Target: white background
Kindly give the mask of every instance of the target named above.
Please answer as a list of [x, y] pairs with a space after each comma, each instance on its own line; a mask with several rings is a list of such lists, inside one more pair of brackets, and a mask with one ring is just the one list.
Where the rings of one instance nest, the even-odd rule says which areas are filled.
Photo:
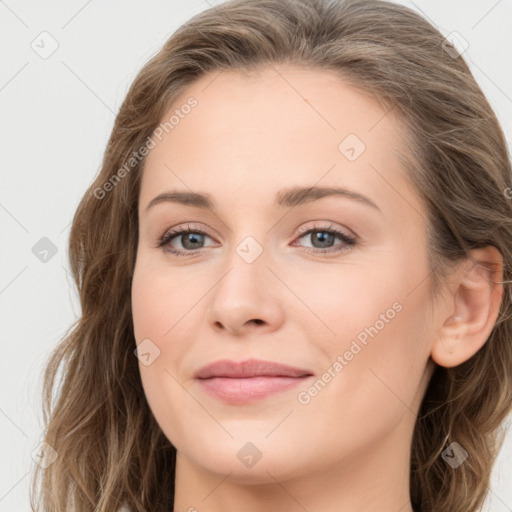
[[[31, 454], [41, 439], [41, 372], [45, 359], [80, 311], [68, 270], [67, 244], [71, 219], [80, 198], [97, 172], [117, 112], [130, 84], [141, 67], [179, 26], [193, 15], [219, 2], [163, 0], [139, 1], [29, 1], [0, 0], [0, 105], [0, 170], [3, 183], [0, 192], [0, 216], [3, 233], [1, 248], [0, 285], [1, 328], [0, 387], [0, 512], [29, 511], [28, 486], [33, 464]], [[512, 138], [512, 0], [403, 0], [400, 2], [419, 11], [438, 27], [444, 35], [457, 30], [469, 44], [465, 56], [506, 131], [510, 146]], [[494, 471], [486, 512], [512, 511], [512, 488], [505, 485], [512, 480], [512, 432], [510, 430]], [[48, 59], [42, 59], [30, 45], [44, 30], [58, 42], [58, 48]], [[32, 247], [43, 237], [48, 237], [57, 248], [56, 255], [44, 264], [32, 252]]]

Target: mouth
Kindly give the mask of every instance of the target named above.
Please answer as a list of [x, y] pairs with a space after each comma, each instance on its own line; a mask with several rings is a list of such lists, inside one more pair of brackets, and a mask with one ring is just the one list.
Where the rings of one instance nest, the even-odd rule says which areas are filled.
[[254, 359], [238, 362], [227, 360], [217, 361], [198, 370], [194, 375], [203, 390], [215, 398], [227, 403], [240, 404], [256, 401], [278, 393], [291, 390], [313, 376], [311, 371], [279, 363]]

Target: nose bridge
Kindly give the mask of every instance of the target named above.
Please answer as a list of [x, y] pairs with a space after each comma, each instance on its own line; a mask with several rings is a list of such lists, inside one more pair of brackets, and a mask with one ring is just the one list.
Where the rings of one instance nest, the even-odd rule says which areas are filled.
[[228, 295], [227, 299], [237, 303], [249, 302], [249, 297], [251, 297], [250, 301], [253, 305], [258, 298], [265, 295], [262, 289], [268, 281], [268, 274], [271, 274], [267, 268], [268, 262], [269, 251], [251, 235], [243, 236], [241, 241], [235, 245], [233, 247], [226, 262], [227, 273], [218, 285], [217, 295]]
[[275, 292], [275, 278], [273, 274], [268, 268], [270, 261], [270, 253], [253, 235], [245, 235], [232, 249], [226, 261], [225, 270], [212, 292], [208, 314], [208, 320], [213, 324], [222, 324], [226, 329], [235, 331], [239, 329], [249, 321], [256, 320], [260, 323], [273, 324], [279, 323], [279, 318], [281, 314], [281, 306]]

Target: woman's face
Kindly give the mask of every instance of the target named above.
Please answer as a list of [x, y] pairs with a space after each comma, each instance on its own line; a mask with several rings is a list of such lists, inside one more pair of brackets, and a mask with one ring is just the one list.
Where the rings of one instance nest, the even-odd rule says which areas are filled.
[[[139, 203], [139, 242], [132, 291], [133, 321], [143, 387], [156, 421], [188, 465], [251, 483], [302, 475], [327, 467], [350, 468], [350, 473], [369, 460], [382, 459], [374, 469], [377, 478], [391, 455], [406, 460], [418, 408], [430, 375], [429, 356], [436, 328], [435, 309], [430, 298], [424, 206], [407, 180], [397, 155], [407, 149], [394, 114], [328, 72], [281, 67], [279, 72], [269, 69], [247, 76], [240, 72], [207, 74], [183, 93], [161, 122], [171, 120], [146, 158]], [[302, 369], [294, 378], [264, 365], [238, 379], [220, 367], [218, 376], [199, 380], [194, 374], [205, 365], [221, 360], [241, 362], [253, 359], [268, 361]], [[177, 228], [189, 233], [173, 233], [161, 247], [160, 240]], [[263, 367], [274, 375], [261, 377]]]

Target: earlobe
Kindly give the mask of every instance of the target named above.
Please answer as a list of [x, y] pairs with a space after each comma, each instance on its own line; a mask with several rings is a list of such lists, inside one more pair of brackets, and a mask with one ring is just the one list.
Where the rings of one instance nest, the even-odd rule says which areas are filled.
[[431, 356], [434, 361], [441, 366], [448, 367], [458, 366], [469, 359], [485, 344], [491, 333], [499, 313], [503, 294], [503, 258], [499, 250], [492, 246], [471, 250], [471, 255], [474, 261], [467, 259], [460, 265], [454, 285], [454, 291], [449, 304], [448, 314], [444, 313], [440, 318], [440, 326], [432, 347]]

